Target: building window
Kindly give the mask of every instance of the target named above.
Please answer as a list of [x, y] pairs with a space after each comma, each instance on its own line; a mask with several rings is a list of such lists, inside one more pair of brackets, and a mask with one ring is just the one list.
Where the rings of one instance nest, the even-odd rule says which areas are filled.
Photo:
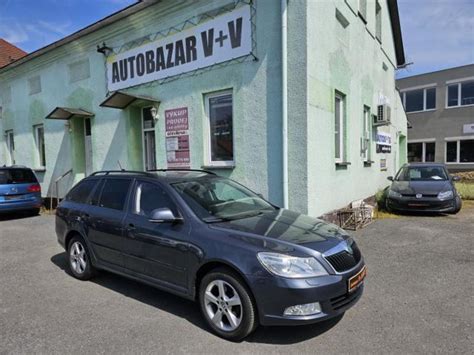
[[15, 152], [14, 134], [13, 130], [9, 130], [5, 132], [6, 139], [7, 151], [8, 158], [10, 165], [14, 165], [15, 163], [14, 151]]
[[222, 92], [220, 93], [206, 95], [205, 100], [206, 112], [207, 118], [206, 122], [207, 130], [207, 149], [208, 153], [207, 160], [207, 164], [213, 166], [234, 166], [233, 127], [233, 97], [231, 92]]
[[376, 37], [377, 39], [381, 44], [382, 40], [382, 16], [381, 7], [379, 1], [377, 0], [376, 3], [375, 10], [376, 30]]
[[156, 161], [156, 147], [155, 126], [155, 122], [151, 113], [151, 107], [147, 107], [142, 109], [143, 146], [143, 153], [144, 167], [146, 171], [154, 170], [157, 168]]
[[435, 142], [409, 142], [407, 145], [408, 151], [407, 155], [408, 159], [408, 162], [435, 162]]
[[28, 79], [29, 95], [32, 95], [41, 92], [41, 81], [40, 76], [36, 76]]
[[403, 91], [401, 94], [402, 101], [406, 112], [417, 112], [429, 110], [432, 110], [436, 108], [436, 88], [432, 87], [433, 88], [426, 88], [411, 90]]
[[446, 143], [446, 160], [445, 158], [446, 163], [474, 163], [474, 138], [469, 139], [463, 139], [448, 141]]
[[41, 168], [45, 168], [46, 164], [45, 144], [44, 135], [44, 126], [42, 125], [37, 125], [33, 127], [34, 129], [35, 140], [37, 155], [37, 162], [39, 163], [39, 167]]
[[344, 161], [345, 147], [344, 141], [345, 115], [345, 98], [343, 95], [336, 92], [335, 97], [335, 157], [336, 164]]
[[369, 162], [370, 160], [371, 132], [371, 118], [370, 109], [368, 106], [364, 106], [363, 115], [363, 135], [361, 141], [361, 155], [363, 158], [364, 162]]
[[447, 107], [457, 107], [461, 106], [474, 105], [474, 80], [451, 84], [447, 86]]
[[359, 10], [358, 8], [359, 15], [364, 22], [367, 23], [367, 0], [359, 0]]

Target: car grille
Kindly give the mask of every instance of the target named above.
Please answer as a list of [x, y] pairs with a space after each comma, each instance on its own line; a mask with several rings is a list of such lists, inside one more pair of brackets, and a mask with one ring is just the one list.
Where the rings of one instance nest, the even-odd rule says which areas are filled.
[[[426, 197], [433, 198], [439, 196], [436, 194], [422, 194], [422, 197]], [[416, 198], [416, 194], [402, 194], [403, 197], [407, 197]]]
[[330, 301], [332, 306], [334, 310], [337, 310], [349, 305], [355, 301], [356, 301], [362, 291], [362, 287], [358, 287], [354, 292], [345, 294], [341, 296], [333, 298]]
[[351, 247], [353, 251], [353, 255], [345, 250], [335, 254], [325, 257], [326, 259], [337, 272], [342, 272], [351, 269], [357, 265], [361, 258], [361, 254], [359, 248], [354, 241]]

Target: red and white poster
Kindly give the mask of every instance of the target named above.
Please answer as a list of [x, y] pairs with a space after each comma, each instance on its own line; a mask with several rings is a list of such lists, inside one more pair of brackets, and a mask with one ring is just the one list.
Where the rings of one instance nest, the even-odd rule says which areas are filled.
[[168, 110], [165, 110], [166, 140], [167, 164], [169, 168], [190, 168], [189, 132], [188, 111], [187, 107]]

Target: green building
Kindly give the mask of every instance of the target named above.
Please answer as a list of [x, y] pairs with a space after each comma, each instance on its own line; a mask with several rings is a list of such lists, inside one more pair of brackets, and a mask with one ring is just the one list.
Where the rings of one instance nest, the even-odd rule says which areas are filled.
[[387, 185], [386, 177], [394, 174], [406, 158], [406, 116], [395, 85], [395, 71], [405, 63], [397, 5], [395, 0], [258, 0], [250, 1], [214, 0], [180, 1], [162, 0], [139, 2], [67, 37], [28, 55], [0, 69], [0, 164], [20, 164], [34, 168], [42, 184], [44, 197], [55, 196], [56, 180], [61, 197], [75, 183], [95, 170], [113, 169], [204, 168], [232, 178], [261, 193], [274, 203], [316, 216], [369, 196]]

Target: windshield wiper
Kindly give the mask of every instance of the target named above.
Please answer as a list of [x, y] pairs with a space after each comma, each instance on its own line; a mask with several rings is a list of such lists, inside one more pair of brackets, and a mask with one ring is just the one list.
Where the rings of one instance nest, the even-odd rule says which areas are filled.
[[219, 222], [236, 220], [241, 219], [259, 216], [265, 213], [266, 212], [271, 212], [271, 210], [263, 209], [262, 210], [258, 210], [250, 212], [245, 212], [227, 216], [217, 217], [216, 216], [204, 218], [203, 220], [208, 223], [215, 223]]

